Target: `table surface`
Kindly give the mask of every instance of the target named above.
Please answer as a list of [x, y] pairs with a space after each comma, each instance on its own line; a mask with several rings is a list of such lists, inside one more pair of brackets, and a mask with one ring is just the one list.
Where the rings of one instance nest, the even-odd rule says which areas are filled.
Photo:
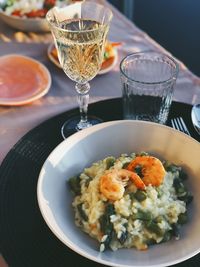
[[[47, 51], [48, 43], [41, 43], [34, 42], [35, 38], [29, 39], [26, 43], [17, 41], [14, 37], [16, 32], [0, 22], [0, 32], [8, 36], [13, 41], [7, 42], [0, 40], [0, 55], [12, 53], [16, 53], [29, 56], [38, 60], [48, 68], [52, 77], [52, 85], [48, 94], [42, 98], [29, 105], [18, 107], [0, 107], [0, 145], [1, 149], [0, 158], [0, 163], [16, 141], [32, 128], [47, 119], [59, 113], [77, 106], [76, 95], [74, 88], [74, 83], [67, 78], [63, 71], [59, 69], [50, 62], [47, 56]], [[91, 83], [90, 98], [90, 103], [101, 100], [121, 96], [121, 89], [119, 71], [119, 63], [124, 56], [132, 52], [148, 50], [161, 51], [167, 53], [162, 47], [151, 39], [148, 35], [127, 19], [112, 6], [103, 0], [96, 0], [107, 5], [112, 8], [114, 15], [109, 34], [109, 39], [113, 41], [117, 41], [125, 43], [117, 50], [119, 55], [117, 64], [113, 70], [107, 74], [96, 76]], [[191, 104], [200, 102], [200, 79], [194, 75], [183, 65], [180, 61], [180, 70], [175, 89], [174, 96], [174, 100]], [[45, 34], [47, 42], [51, 35]]]
[[[48, 94], [28, 105], [16, 107], [0, 107], [0, 145], [1, 149], [0, 156], [0, 164], [8, 152], [20, 138], [34, 127], [48, 119], [58, 114], [78, 106], [76, 100], [76, 93], [74, 89], [74, 83], [67, 78], [63, 71], [59, 69], [48, 60], [47, 53], [47, 49], [50, 42], [52, 42], [52, 38], [50, 33], [41, 34], [31, 33], [20, 33], [10, 28], [2, 22], [0, 22], [0, 56], [13, 53], [29, 56], [40, 61], [49, 69], [52, 77], [52, 84]], [[112, 41], [123, 42], [122, 46], [118, 48], [118, 63], [112, 71], [104, 75], [97, 75], [91, 82], [90, 103], [94, 103], [101, 100], [112, 98], [116, 98], [121, 96], [121, 89], [119, 71], [119, 64], [122, 58], [128, 54], [134, 52], [150, 50], [161, 52], [169, 54], [168, 52], [124, 16], [112, 6], [104, 0], [95, 0], [98, 2], [108, 6], [112, 9], [114, 16], [110, 27], [109, 38]], [[177, 59], [179, 63], [180, 69], [175, 88], [173, 100], [190, 104], [200, 103], [200, 78], [196, 76], [181, 62]]]

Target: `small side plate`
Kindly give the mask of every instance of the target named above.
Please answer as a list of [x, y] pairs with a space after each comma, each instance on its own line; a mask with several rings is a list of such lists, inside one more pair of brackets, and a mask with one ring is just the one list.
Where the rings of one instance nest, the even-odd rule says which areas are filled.
[[46, 94], [49, 90], [51, 85], [51, 76], [47, 68], [43, 64], [36, 60], [29, 57], [16, 54], [8, 54], [10, 55], [0, 56], [0, 75], [1, 79], [0, 86], [0, 105], [11, 106], [17, 106], [27, 104], [36, 100], [40, 98]]

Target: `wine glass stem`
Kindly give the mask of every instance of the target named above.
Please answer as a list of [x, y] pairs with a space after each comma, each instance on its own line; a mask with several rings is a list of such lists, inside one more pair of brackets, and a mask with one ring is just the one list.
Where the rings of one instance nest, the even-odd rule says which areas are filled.
[[90, 87], [89, 83], [82, 84], [78, 84], [78, 82], [75, 87], [76, 87], [76, 91], [78, 92], [78, 97], [77, 97], [79, 105], [80, 115], [80, 121], [77, 126], [77, 130], [80, 130], [91, 126], [92, 125], [88, 122], [87, 115], [89, 100], [89, 93]]
[[89, 94], [84, 94], [86, 95], [79, 94], [78, 96], [78, 100], [80, 112], [80, 120], [83, 122], [87, 122], [87, 114], [88, 106], [89, 98]]

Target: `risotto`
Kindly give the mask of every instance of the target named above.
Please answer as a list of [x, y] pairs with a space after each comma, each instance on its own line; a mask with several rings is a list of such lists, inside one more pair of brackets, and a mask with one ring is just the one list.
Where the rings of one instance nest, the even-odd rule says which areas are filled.
[[101, 253], [106, 249], [116, 250], [120, 248], [135, 248], [139, 250], [145, 250], [151, 245], [168, 241], [172, 238], [179, 239], [180, 235], [180, 227], [187, 222], [187, 212], [188, 204], [192, 201], [193, 197], [186, 187], [184, 182], [187, 177], [181, 167], [166, 161], [162, 161], [144, 152], [137, 154], [133, 153], [129, 155], [123, 154], [116, 158], [111, 156], [94, 163], [89, 167], [84, 169], [82, 173], [76, 177], [72, 177], [69, 181], [70, 188], [74, 192], [75, 196], [72, 204], [75, 212], [75, 223], [79, 227], [93, 238], [99, 241]]

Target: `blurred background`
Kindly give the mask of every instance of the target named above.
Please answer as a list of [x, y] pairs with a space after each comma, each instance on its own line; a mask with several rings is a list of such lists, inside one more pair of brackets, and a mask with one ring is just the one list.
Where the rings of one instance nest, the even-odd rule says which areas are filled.
[[142, 30], [143, 30], [151, 37], [170, 52], [176, 57], [185, 63], [186, 66], [194, 73], [200, 77], [200, 64], [199, 60], [200, 46], [200, 0], [109, 0], [113, 5], [123, 13], [131, 20]]

